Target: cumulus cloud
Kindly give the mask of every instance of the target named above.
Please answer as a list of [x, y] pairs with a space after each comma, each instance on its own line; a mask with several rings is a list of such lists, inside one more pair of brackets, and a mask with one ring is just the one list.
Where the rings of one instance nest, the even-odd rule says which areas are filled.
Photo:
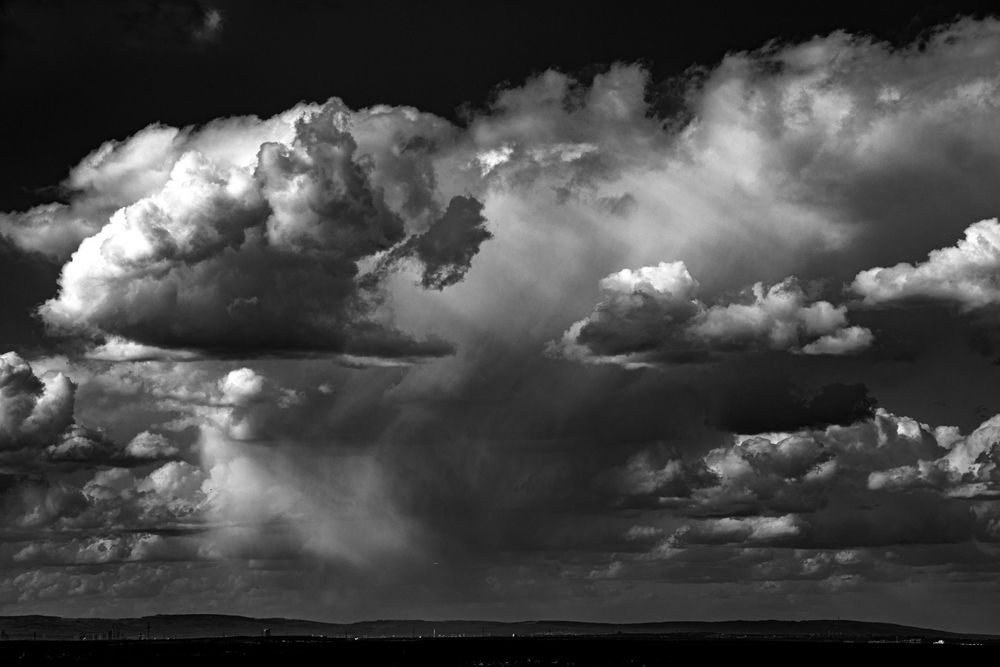
[[674, 547], [695, 544], [752, 544], [780, 542], [797, 536], [802, 532], [801, 520], [793, 515], [769, 516], [711, 519], [694, 524], [686, 525], [674, 532], [665, 543], [668, 547]]
[[[617, 475], [617, 489], [627, 497], [692, 518], [669, 535], [656, 548], [670, 550], [693, 544], [746, 544], [774, 542], [805, 548], [826, 548], [851, 545], [872, 546], [914, 541], [955, 542], [971, 539], [1000, 542], [993, 500], [1000, 495], [997, 459], [1000, 454], [1000, 419], [993, 417], [965, 436], [952, 427], [934, 427], [878, 409], [872, 417], [849, 425], [791, 432], [733, 436], [730, 444], [712, 449], [697, 458], [671, 457], [646, 449], [633, 456]], [[913, 521], [914, 507], [921, 508], [923, 520]]]
[[62, 464], [80, 465], [95, 464], [135, 465], [142, 461], [166, 459], [178, 455], [178, 449], [164, 437], [148, 433], [140, 434], [124, 447], [110, 439], [99, 430], [89, 428], [77, 422], [74, 416], [77, 386], [64, 373], [48, 373], [41, 377], [36, 375], [30, 364], [13, 351], [0, 355], [0, 465], [11, 470], [34, 470], [47, 465]]
[[8, 528], [19, 528], [23, 531], [45, 530], [50, 536], [73, 535], [80, 536], [142, 531], [170, 530], [203, 523], [202, 515], [207, 497], [202, 487], [206, 477], [199, 467], [180, 461], [161, 463], [147, 474], [135, 473], [137, 469], [112, 466], [98, 469], [83, 477], [61, 474], [59, 469], [49, 469], [45, 478], [25, 478], [0, 496], [0, 511]]
[[253, 400], [260, 394], [263, 388], [264, 378], [256, 373], [251, 369], [245, 367], [230, 372], [220, 380], [219, 385], [224, 401], [240, 405], [244, 405]]
[[11, 560], [18, 566], [92, 566], [110, 565], [126, 563], [190, 560], [205, 556], [190, 540], [165, 537], [159, 534], [138, 532], [121, 534], [103, 534], [57, 540], [39, 540], [22, 545], [13, 553]]
[[195, 497], [202, 491], [206, 477], [201, 469], [185, 462], [180, 461], [167, 463], [153, 471], [143, 480], [138, 485], [138, 489], [150, 492], [161, 498], [170, 499], [171, 502], [190, 503], [190, 498]]
[[58, 463], [95, 464], [105, 464], [123, 455], [121, 446], [106, 438], [103, 433], [75, 424], [61, 435], [59, 441], [49, 446], [45, 451], [47, 460]]
[[625, 269], [603, 279], [600, 283], [602, 298], [590, 316], [572, 325], [559, 342], [548, 346], [549, 353], [592, 362], [607, 362], [635, 365], [659, 362], [702, 361], [718, 353], [769, 350], [789, 351], [807, 354], [847, 354], [866, 349], [874, 338], [866, 328], [848, 325], [845, 306], [835, 306], [827, 301], [812, 301], [793, 277], [769, 287], [757, 283], [743, 293], [743, 301], [706, 305], [696, 297], [699, 285], [683, 262], [661, 263], [656, 266], [643, 267], [636, 271]]
[[153, 124], [123, 141], [107, 141], [74, 166], [61, 186], [68, 195], [68, 203], [45, 204], [24, 212], [0, 213], [0, 234], [24, 250], [39, 253], [58, 261], [65, 261], [77, 248], [82, 240], [97, 233], [116, 210], [153, 194], [168, 182], [173, 166], [183, 154], [194, 151], [212, 160], [246, 168], [253, 164], [261, 144], [268, 142], [290, 142], [294, 136], [294, 125], [302, 116], [318, 109], [317, 105], [300, 105], [264, 121], [255, 117], [239, 117], [214, 121], [201, 128], [177, 128]]
[[931, 251], [926, 261], [914, 265], [904, 262], [888, 268], [878, 267], [859, 272], [853, 281], [852, 289], [863, 298], [865, 304], [874, 306], [907, 300], [930, 299], [956, 303], [965, 311], [1000, 303], [1000, 222], [994, 218], [977, 222], [965, 230], [965, 237], [954, 246]]
[[[365, 563], [388, 552], [416, 562], [427, 550], [457, 555], [441, 588], [455, 591], [454, 572], [468, 573], [470, 595], [537, 593], [546, 582], [612, 587], [629, 581], [748, 582], [760, 595], [843, 590], [948, 565], [961, 576], [995, 579], [997, 455], [989, 422], [969, 435], [875, 410], [865, 383], [900, 395], [897, 364], [861, 378], [871, 360], [837, 358], [871, 346], [874, 323], [813, 285], [848, 282], [862, 269], [919, 257], [1000, 205], [994, 182], [1000, 163], [996, 22], [961, 21], [903, 49], [841, 33], [729, 56], [685, 89], [685, 114], [665, 122], [650, 113], [650, 74], [641, 67], [617, 64], [588, 81], [549, 71], [502, 92], [462, 128], [410, 108], [302, 105], [274, 119], [222, 119], [202, 128], [153, 127], [102, 148], [70, 172], [65, 203], [2, 216], [0, 230], [18, 246], [65, 261], [60, 292], [42, 310], [51, 327], [93, 340], [85, 414], [136, 436], [124, 449], [137, 465], [118, 463], [81, 426], [60, 454], [107, 470], [47, 473], [47, 481], [3, 477], [5, 524], [20, 530], [91, 531], [75, 545], [87, 554], [102, 544], [125, 560], [174, 553], [192, 559], [278, 550], [292, 569], [306, 561]], [[156, 591], [176, 573], [121, 568], [122, 588], [101, 573], [66, 581], [33, 569], [5, 589], [36, 600], [47, 591]], [[950, 293], [989, 294], [988, 272], [952, 255], [899, 271], [926, 293], [932, 262]], [[389, 363], [451, 351], [433, 335], [453, 340], [463, 354], [417, 368], [322, 369], [298, 360], [225, 361], [243, 357], [315, 354]], [[646, 374], [538, 360], [539, 346], [561, 335], [551, 353], [629, 366], [713, 358], [725, 363]], [[23, 552], [21, 564], [87, 561], [48, 545]], [[770, 377], [819, 369], [803, 394], [769, 386]], [[22, 438], [42, 388], [8, 410]], [[126, 530], [160, 537], [137, 546], [99, 541]], [[166, 545], [167, 532], [193, 529], [199, 550]], [[697, 403], [716, 390], [730, 404], [716, 410]], [[969, 249], [984, 247], [992, 228], [981, 223]], [[46, 414], [61, 414], [56, 384]], [[528, 554], [498, 565], [489, 554]]]
[[[811, 212], [826, 218], [828, 224], [867, 242], [890, 237], [897, 241], [893, 253], [928, 241], [934, 217], [949, 219], [948, 226], [956, 225], [954, 208], [936, 206], [926, 211], [905, 207], [914, 217], [907, 220], [892, 213], [890, 199], [904, 189], [897, 177], [923, 183], [936, 173], [953, 186], [982, 198], [984, 189], [960, 181], [969, 171], [960, 169], [946, 177], [953, 162], [974, 155], [990, 168], [974, 178], [985, 177], [994, 168], [997, 145], [989, 136], [994, 120], [988, 115], [998, 98], [997, 73], [991, 62], [996, 54], [997, 22], [964, 20], [934, 31], [925, 42], [896, 49], [875, 41], [838, 33], [797, 45], [732, 56], [710, 75], [700, 98], [700, 118], [690, 126], [692, 156], [734, 176], [736, 181], [753, 192], [772, 187], [773, 198], [797, 206], [808, 201]], [[926, 168], [904, 169], [920, 156], [927, 156]], [[889, 172], [895, 165], [907, 173], [894, 178]], [[961, 128], [950, 125], [960, 116], [969, 122]], [[903, 239], [903, 228], [920, 238]], [[877, 252], [854, 248], [857, 256]], [[981, 200], [969, 203], [969, 208], [983, 206]], [[872, 190], [889, 188], [881, 197]], [[959, 152], [949, 156], [947, 146]]]
[[[7, 214], [1, 227], [18, 244], [64, 258], [82, 237], [105, 229], [121, 252], [121, 218], [154, 228], [151, 204], [162, 213], [167, 236], [188, 234], [196, 226], [215, 241], [170, 242], [127, 268], [94, 256], [94, 241], [64, 269], [62, 293], [42, 309], [48, 323], [65, 331], [126, 339], [150, 349], [204, 348], [214, 354], [345, 352], [359, 357], [445, 355], [450, 348], [439, 341], [413, 341], [373, 314], [381, 298], [356, 287], [383, 252], [406, 245], [423, 265], [422, 285], [439, 289], [461, 276], [488, 232], [472, 211], [444, 214], [472, 194], [490, 215], [496, 255], [479, 263], [484, 276], [468, 299], [507, 275], [510, 298], [533, 285], [531, 316], [546, 312], [546, 327], [582, 308], [583, 286], [616, 268], [684, 258], [711, 296], [758, 280], [770, 286], [785, 275], [834, 279], [919, 247], [957, 216], [991, 205], [990, 188], [956, 180], [958, 155], [974, 155], [984, 174], [1000, 159], [994, 116], [986, 111], [996, 98], [995, 21], [962, 21], [931, 34], [923, 45], [899, 48], [841, 33], [730, 56], [686, 87], [682, 119], [656, 119], [648, 103], [650, 74], [641, 67], [617, 64], [586, 82], [552, 70], [497, 95], [489, 107], [471, 115], [467, 129], [406, 107], [375, 107], [354, 112], [333, 100], [324, 105], [300, 105], [272, 119], [224, 118], [201, 128], [150, 127], [125, 141], [108, 143], [75, 168], [67, 181], [70, 203], [53, 205], [68, 222], [45, 223], [46, 211]], [[801, 354], [844, 354], [872, 343], [864, 328], [840, 327], [792, 345]], [[320, 304], [301, 296], [280, 309], [274, 288], [251, 279], [259, 274], [280, 275], [288, 292], [330, 295]], [[404, 293], [428, 319], [453, 304]], [[949, 217], [941, 214], [942, 191], [972, 191]], [[93, 308], [79, 308], [80, 283], [102, 283]], [[122, 275], [134, 280], [147, 308], [122, 297]], [[304, 239], [316, 244], [304, 266], [291, 267], [286, 254], [301, 252]], [[381, 240], [373, 245], [347, 233], [349, 218]], [[173, 189], [204, 194], [187, 208], [165, 194]], [[322, 263], [314, 253], [327, 251], [338, 234], [354, 239]], [[176, 323], [158, 315], [176, 290]], [[341, 117], [340, 134], [315, 131], [332, 116]], [[747, 313], [731, 309], [713, 316], [732, 325]], [[322, 185], [331, 179], [343, 182], [344, 191], [334, 197]], [[274, 323], [280, 320], [296, 325], [283, 342]], [[507, 321], [508, 302], [498, 301], [494, 319]], [[162, 291], [146, 287], [153, 274], [164, 277]], [[194, 283], [217, 283], [215, 291], [195, 290]], [[419, 330], [435, 329], [413, 314]], [[82, 276], [81, 264], [101, 275]]]
[[[217, 429], [236, 439], [265, 441], [283, 436], [286, 431], [296, 432], [321, 427], [315, 422], [322, 393], [317, 389], [304, 390], [290, 387], [285, 381], [294, 383], [298, 376], [294, 373], [284, 379], [278, 379], [253, 368], [217, 360], [204, 360], [196, 364], [188, 362], [149, 361], [109, 364], [96, 373], [87, 370], [90, 361], [79, 365], [71, 364], [68, 371], [79, 377], [88, 396], [100, 397], [101, 403], [88, 405], [87, 418], [102, 423], [115, 423], [134, 440], [125, 449], [138, 453], [167, 452], [177, 447], [183, 453], [196, 442], [196, 431], [204, 427]], [[329, 366], [272, 359], [269, 368], [295, 363], [321, 376], [331, 371]]]
[[127, 456], [137, 459], [148, 460], [157, 460], [175, 457], [180, 453], [178, 447], [162, 434], [142, 431], [131, 439], [125, 447], [125, 452]]
[[118, 336], [109, 336], [102, 344], [91, 346], [84, 355], [91, 360], [110, 362], [163, 361], [191, 361], [201, 359], [206, 355], [194, 350], [180, 349], [169, 349], [137, 343]]
[[[291, 145], [271, 141], [261, 144], [253, 169], [218, 162], [196, 150], [185, 151], [171, 166], [165, 182], [151, 194], [115, 212], [95, 236], [85, 239], [61, 272], [59, 295], [42, 306], [40, 315], [55, 331], [94, 336], [116, 336], [143, 346], [196, 349], [223, 354], [344, 352], [360, 356], [431, 356], [449, 353], [452, 347], [439, 340], [415, 341], [375, 317], [379, 288], [360, 289], [358, 261], [391, 248], [406, 237], [403, 219], [390, 208], [363, 164], [354, 157], [359, 145], [350, 133], [348, 111], [331, 102], [322, 111], [299, 118]], [[427, 265], [426, 284], [440, 286], [459, 279], [484, 237], [478, 203], [470, 199], [456, 200], [427, 232], [413, 239], [415, 254]], [[472, 231], [465, 230], [466, 210], [473, 213]]]
[[45, 380], [36, 376], [27, 362], [13, 351], [0, 355], [0, 449], [15, 450], [27, 447], [45, 446], [69, 427], [73, 420], [73, 401], [75, 386], [61, 373]]
[[[752, 52], [734, 53], [685, 88], [683, 119], [654, 119], [647, 104], [648, 72], [620, 64], [586, 83], [549, 71], [515, 89], [501, 91], [491, 108], [473, 118], [467, 137], [475, 151], [471, 160], [463, 151], [438, 158], [439, 173], [458, 178], [457, 160], [470, 160], [487, 189], [486, 203], [496, 237], [490, 246], [502, 245], [507, 257], [492, 260], [536, 285], [549, 316], [565, 315], [582, 297], [585, 284], [624, 266], [637, 267], [683, 259], [710, 296], [759, 281], [771, 285], [788, 275], [848, 282], [859, 270], [925, 251], [949, 231], [1000, 204], [989, 182], [1000, 166], [997, 119], [991, 111], [1000, 99], [995, 65], [997, 22], [965, 20], [932, 32], [923, 43], [897, 48], [871, 39], [838, 33], [791, 45], [774, 45]], [[815, 343], [803, 352], [825, 354], [863, 345], [862, 331], [852, 330]], [[628, 206], [608, 208], [624, 195]], [[547, 269], [558, 261], [560, 272]]]
[[447, 142], [451, 125], [413, 110], [376, 107], [355, 113], [333, 100], [323, 105], [301, 105], [267, 120], [248, 117], [217, 120], [201, 128], [148, 127], [125, 141], [106, 143], [73, 168], [64, 185], [70, 201], [0, 216], [0, 231], [19, 247], [64, 261], [59, 295], [41, 308], [42, 317], [54, 331], [93, 338], [98, 358], [224, 355], [343, 353], [357, 358], [437, 356], [453, 350], [438, 339], [413, 340], [394, 328], [384, 307], [378, 275], [363, 276], [380, 253], [396, 246], [395, 256], [412, 255], [424, 269], [423, 285], [439, 289], [461, 279], [482, 242], [489, 238], [480, 202], [468, 196], [449, 198], [438, 190], [428, 147], [434, 140]]
[[[317, 430], [323, 446], [311, 446], [305, 436], [333, 401], [317, 389], [313, 393], [320, 405], [256, 369], [216, 361], [221, 373], [187, 363], [144, 362], [112, 366], [88, 380], [90, 390], [103, 381], [103, 392], [127, 399], [130, 407], [156, 426], [136, 434], [124, 447], [75, 425], [46, 455], [48, 465], [37, 468], [34, 477], [14, 477], [0, 500], [8, 524], [26, 531], [45, 530], [65, 541], [59, 557], [71, 562], [73, 548], [83, 548], [87, 539], [111, 539], [120, 534], [164, 534], [167, 543], [155, 547], [121, 542], [122, 553], [108, 561], [156, 559], [168, 554], [198, 561], [224, 556], [301, 558], [310, 555], [331, 562], [348, 562], [360, 567], [416, 549], [415, 529], [407, 518], [399, 515], [376, 458], [364, 450], [343, 452], [328, 430]], [[193, 431], [194, 442], [185, 448], [173, 437]], [[176, 544], [176, 535], [188, 535], [183, 545]], [[24, 564], [37, 562], [25, 554]]]

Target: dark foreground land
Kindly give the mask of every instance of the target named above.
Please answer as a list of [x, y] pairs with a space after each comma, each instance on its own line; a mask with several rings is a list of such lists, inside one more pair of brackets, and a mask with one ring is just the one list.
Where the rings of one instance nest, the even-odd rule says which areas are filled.
[[1000, 640], [966, 638], [950, 642], [916, 637], [893, 639], [837, 639], [793, 637], [672, 635], [625, 635], [542, 637], [505, 637], [393, 639], [342, 639], [302, 637], [259, 638], [255, 637], [135, 641], [72, 641], [14, 640], [0, 643], [0, 664], [72, 664], [207, 665], [255, 663], [292, 666], [313, 664], [406, 667], [424, 665], [464, 667], [567, 666], [630, 666], [678, 665], [691, 659], [711, 659], [736, 653], [743, 658], [811, 659], [851, 655], [895, 658], [901, 650], [908, 656], [942, 657], [941, 653], [976, 653], [978, 658], [1000, 645]]
[[293, 619], [194, 614], [111, 619], [38, 616], [0, 616], [0, 667], [12, 664], [115, 664], [191, 666], [247, 663], [293, 667], [316, 664], [375, 667], [432, 665], [436, 667], [593, 666], [628, 666], [679, 665], [682, 660], [714, 658], [738, 652], [739, 657], [766, 659], [778, 653], [782, 658], [811, 660], [836, 653], [929, 652], [934, 658], [947, 651], [975, 652], [1000, 647], [1000, 637], [962, 634], [890, 624], [843, 620], [680, 622], [609, 624], [560, 621], [527, 621], [523, 622], [386, 620], [339, 624]]

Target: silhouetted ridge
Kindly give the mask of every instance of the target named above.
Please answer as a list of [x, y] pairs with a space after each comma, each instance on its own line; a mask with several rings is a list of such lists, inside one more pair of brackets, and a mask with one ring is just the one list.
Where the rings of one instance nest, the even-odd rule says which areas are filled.
[[266, 632], [272, 636], [397, 638], [462, 636], [466, 637], [648, 635], [690, 636], [694, 638], [753, 637], [890, 639], [895, 638], [955, 638], [969, 635], [889, 623], [842, 620], [743, 620], [721, 621], [666, 621], [616, 624], [557, 620], [532, 620], [513, 622], [466, 620], [443, 620], [439, 621], [386, 619], [348, 623], [335, 623], [278, 617], [259, 618], [221, 614], [157, 615], [132, 618], [68, 618], [34, 615], [0, 617], [0, 629], [8, 639], [146, 639], [260, 636]]

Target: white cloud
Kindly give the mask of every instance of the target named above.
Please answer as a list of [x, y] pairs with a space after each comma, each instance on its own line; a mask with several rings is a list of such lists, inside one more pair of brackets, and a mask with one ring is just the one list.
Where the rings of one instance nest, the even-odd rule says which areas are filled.
[[852, 289], [864, 298], [864, 304], [879, 305], [909, 299], [934, 299], [955, 302], [967, 311], [1000, 302], [1000, 222], [995, 218], [974, 223], [965, 232], [965, 237], [954, 246], [931, 251], [926, 261], [917, 264], [901, 263], [889, 268], [877, 267], [860, 272], [854, 279]]
[[[993, 182], [1000, 168], [1000, 121], [993, 111], [1000, 102], [996, 21], [962, 21], [930, 35], [924, 44], [899, 48], [867, 38], [837, 33], [798, 44], [732, 54], [684, 92], [687, 116], [664, 123], [650, 117], [644, 95], [648, 72], [621, 64], [590, 82], [549, 71], [499, 96], [493, 108], [473, 119], [463, 145], [435, 155], [438, 177], [468, 184], [481, 194], [495, 238], [486, 244], [461, 289], [441, 298], [394, 285], [399, 320], [406, 329], [467, 322], [469, 345], [481, 326], [511, 342], [538, 345], [560, 335], [594, 305], [587, 293], [598, 280], [624, 267], [653, 267], [682, 260], [700, 284], [699, 293], [708, 304], [748, 284], [773, 285], [789, 274], [807, 281], [849, 282], [859, 270], [927, 252], [946, 232], [964, 227], [969, 217], [1000, 206]], [[806, 354], [846, 353], [872, 342], [863, 330], [849, 328], [800, 342], [799, 349]], [[607, 202], [628, 194], [630, 204], [623, 215], [610, 214]], [[605, 350], [600, 356], [631, 364], [636, 360]], [[587, 151], [557, 151], [560, 146], [593, 147]]]
[[180, 453], [178, 448], [166, 437], [161, 434], [143, 430], [131, 439], [125, 448], [125, 455], [139, 459], [153, 460], [174, 457]]
[[558, 343], [549, 344], [548, 352], [586, 361], [619, 363], [627, 366], [706, 359], [717, 353], [748, 351], [775, 350], [816, 354], [850, 354], [866, 349], [874, 338], [866, 328], [848, 326], [845, 306], [835, 306], [829, 302], [810, 299], [795, 279], [791, 278], [769, 287], [757, 282], [736, 302], [707, 305], [697, 298], [698, 285], [682, 262], [662, 263], [654, 267], [644, 267], [636, 271], [624, 270], [606, 277], [600, 283], [602, 298], [589, 317], [573, 324]]
[[203, 355], [193, 350], [177, 349], [167, 349], [154, 346], [140, 344], [123, 338], [119, 336], [108, 336], [104, 343], [92, 347], [87, 350], [85, 356], [96, 361], [121, 362], [160, 360], [167, 360], [188, 361], [200, 359]]
[[261, 394], [264, 384], [264, 378], [249, 368], [244, 367], [230, 372], [219, 381], [219, 387], [222, 393], [222, 401], [238, 405], [245, 405], [254, 400]]
[[151, 195], [166, 184], [177, 161], [187, 152], [196, 151], [210, 159], [246, 169], [254, 164], [260, 145], [267, 141], [290, 142], [294, 136], [294, 123], [305, 114], [318, 109], [318, 105], [299, 105], [264, 121], [255, 117], [239, 117], [216, 120], [201, 128], [176, 128], [153, 124], [123, 141], [107, 141], [71, 169], [63, 185], [71, 194], [69, 204], [44, 204], [22, 213], [0, 213], [0, 234], [25, 250], [37, 252], [61, 261], [66, 260], [77, 248], [82, 240], [97, 233], [115, 211]]
[[59, 438], [73, 423], [75, 385], [62, 373], [39, 378], [35, 375], [29, 363], [13, 351], [0, 355], [0, 450], [39, 449], [48, 445]]
[[[973, 539], [997, 540], [995, 498], [1000, 497], [1000, 416], [989, 419], [965, 437], [950, 427], [934, 427], [878, 409], [873, 418], [848, 425], [781, 433], [732, 436], [732, 442], [697, 457], [656, 458], [643, 449], [620, 470], [618, 492], [688, 516], [689, 520], [653, 550], [663, 556], [691, 544], [743, 544], [781, 540], [798, 547], [889, 544], [916, 540], [952, 542]], [[704, 519], [722, 514], [741, 515], [746, 518]]]
[[174, 502], [193, 502], [189, 499], [197, 497], [202, 490], [206, 477], [201, 469], [197, 467], [182, 461], [176, 461], [167, 463], [149, 473], [147, 477], [139, 482], [138, 488]]
[[801, 352], [805, 354], [816, 355], [837, 355], [854, 353], [870, 347], [874, 340], [874, 336], [869, 329], [858, 326], [852, 326], [841, 329], [829, 334], [825, 334], [816, 340], [802, 347]]
[[[300, 105], [272, 119], [223, 118], [202, 128], [151, 127], [124, 141], [110, 142], [75, 167], [66, 184], [75, 192], [64, 217], [86, 219], [88, 234], [117, 225], [108, 219], [143, 200], [165, 210], [169, 242], [128, 269], [89, 251], [79, 261], [102, 275], [85, 276], [72, 261], [65, 271], [63, 293], [44, 309], [51, 323], [69, 330], [124, 338], [135, 344], [191, 352], [189, 342], [222, 349], [248, 330], [247, 320], [296, 322], [303, 331], [288, 344], [336, 338], [365, 341], [355, 358], [406, 356], [390, 326], [449, 335], [449, 327], [469, 320], [508, 333], [555, 337], [585, 308], [587, 287], [620, 266], [649, 266], [683, 257], [710, 297], [759, 281], [766, 286], [790, 274], [812, 278], [873, 265], [939, 238], [941, 205], [947, 192], [976, 192], [949, 206], [955, 217], [990, 204], [989, 171], [1000, 158], [997, 121], [996, 21], [963, 21], [935, 33], [920, 47], [899, 48], [839, 33], [795, 45], [730, 54], [685, 94], [691, 122], [665, 124], [648, 113], [649, 73], [637, 66], [617, 65], [586, 83], [552, 70], [497, 95], [494, 105], [462, 128], [411, 108], [381, 106], [354, 112], [334, 100], [324, 105]], [[347, 192], [369, 191], [401, 220], [407, 237], [424, 233], [454, 196], [470, 194], [482, 200], [494, 236], [477, 258], [476, 279], [445, 295], [424, 294], [396, 281], [389, 286], [396, 317], [356, 324], [351, 277], [378, 259], [371, 249], [349, 251], [341, 281], [279, 261], [269, 252], [253, 258], [254, 241], [220, 252], [191, 238], [209, 257], [195, 261], [181, 238], [203, 223], [184, 219], [182, 206], [162, 202], [173, 172], [194, 152], [215, 168], [179, 181], [213, 190], [224, 204], [232, 170], [259, 173], [254, 185], [272, 212], [252, 229], [299, 252], [311, 242], [323, 246], [351, 226], [318, 224], [324, 178], [342, 179]], [[332, 296], [323, 305], [303, 302], [291, 317], [268, 285], [247, 284], [262, 267], [285, 276], [291, 294], [321, 291]], [[356, 147], [309, 131], [297, 139], [296, 122], [325, 108], [341, 118]], [[842, 353], [865, 344], [864, 332], [854, 329], [802, 344], [803, 353]], [[0, 225], [10, 235], [68, 234], [71, 224], [33, 225], [28, 214], [9, 213]], [[369, 187], [354, 188], [343, 154], [365, 163]], [[175, 289], [180, 296], [172, 318], [186, 323], [170, 337], [163, 304]], [[23, 244], [63, 258], [73, 243], [38, 240]], [[81, 307], [79, 281], [98, 288], [92, 307]], [[217, 291], [189, 298], [193, 284], [219, 283]], [[124, 297], [126, 274], [147, 305]], [[134, 322], [111, 316], [117, 305], [135, 311]], [[984, 167], [971, 175], [959, 162], [963, 154]], [[448, 346], [432, 345], [409, 352], [440, 355]], [[209, 237], [228, 238], [213, 216]], [[148, 285], [154, 274], [164, 279], [162, 291]], [[610, 201], [630, 203], [609, 215]], [[116, 243], [136, 236], [115, 230]]]
[[[61, 272], [59, 295], [42, 306], [39, 313], [58, 332], [110, 339], [93, 353], [101, 358], [155, 354], [157, 348], [250, 356], [269, 354], [347, 353], [363, 357], [415, 357], [447, 354], [452, 348], [440, 340], [414, 341], [395, 329], [380, 306], [380, 275], [359, 276], [359, 264], [407, 239], [403, 216], [412, 221], [431, 215], [430, 229], [414, 241], [414, 254], [433, 278], [428, 286], [440, 287], [460, 279], [488, 232], [471, 233], [454, 204], [439, 215], [434, 199], [415, 200], [415, 191], [433, 185], [417, 182], [401, 198], [402, 213], [392, 210], [379, 183], [401, 169], [391, 161], [377, 176], [358, 155], [350, 112], [334, 100], [315, 113], [299, 115], [289, 144], [265, 140], [252, 164], [246, 165], [237, 157], [195, 149], [209, 131], [208, 127], [183, 145], [186, 150], [175, 157], [167, 150], [168, 175], [141, 198], [115, 211], [98, 233], [84, 240]], [[115, 147], [93, 160], [101, 169], [84, 180], [95, 192], [104, 176], [117, 185], [125, 173], [108, 164]], [[121, 160], [128, 162], [134, 141], [122, 148]], [[481, 222], [478, 202], [468, 199], [474, 206], [473, 224]], [[250, 130], [240, 141], [247, 142], [258, 134]]]
[[761, 516], [755, 517], [710, 519], [684, 526], [667, 538], [664, 544], [670, 549], [692, 544], [770, 543], [797, 536], [803, 531], [803, 522], [799, 517], [791, 514], [773, 517]]

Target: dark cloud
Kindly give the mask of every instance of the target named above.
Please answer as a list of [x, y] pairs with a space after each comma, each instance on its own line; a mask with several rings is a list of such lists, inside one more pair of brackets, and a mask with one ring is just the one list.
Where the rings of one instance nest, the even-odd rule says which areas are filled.
[[486, 219], [482, 216], [483, 204], [475, 198], [458, 196], [451, 199], [445, 212], [431, 223], [429, 228], [423, 233], [413, 236], [382, 257], [377, 267], [365, 277], [364, 284], [375, 285], [399, 264], [409, 258], [416, 259], [422, 267], [421, 283], [424, 288], [440, 290], [461, 280], [469, 269], [473, 258], [478, 252], [481, 244], [492, 237], [492, 233], [486, 228]]
[[461, 280], [469, 269], [472, 259], [478, 251], [481, 244], [493, 236], [485, 226], [487, 220], [482, 216], [483, 205], [472, 197], [455, 197], [449, 203], [447, 210], [426, 232], [413, 238], [409, 243], [415, 256], [424, 266], [421, 283], [427, 288], [442, 289]]

